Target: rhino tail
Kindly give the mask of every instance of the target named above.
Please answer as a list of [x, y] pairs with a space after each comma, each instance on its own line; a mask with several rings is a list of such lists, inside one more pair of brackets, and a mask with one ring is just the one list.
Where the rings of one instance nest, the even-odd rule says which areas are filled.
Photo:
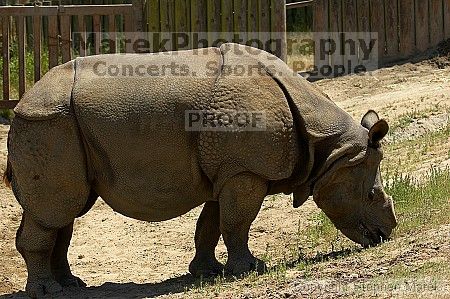
[[6, 169], [3, 175], [3, 181], [8, 188], [11, 188], [12, 176], [12, 167], [10, 162], [8, 158], [7, 165]]

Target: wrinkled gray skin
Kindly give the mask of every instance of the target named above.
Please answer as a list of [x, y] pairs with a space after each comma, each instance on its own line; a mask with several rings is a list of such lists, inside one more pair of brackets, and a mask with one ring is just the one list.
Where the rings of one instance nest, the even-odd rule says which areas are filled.
[[[17, 249], [25, 259], [28, 272], [27, 292], [32, 298], [58, 292], [65, 286], [84, 286], [83, 282], [71, 273], [67, 259], [67, 252], [72, 233], [74, 219], [88, 212], [99, 195], [115, 210], [129, 217], [149, 221], [162, 221], [179, 216], [204, 203], [195, 234], [196, 254], [188, 269], [195, 275], [208, 275], [222, 273], [223, 267], [215, 258], [215, 248], [221, 234], [228, 251], [228, 260], [224, 268], [227, 273], [238, 275], [253, 269], [264, 270], [264, 263], [253, 256], [248, 247], [249, 229], [259, 210], [265, 196], [281, 192], [294, 194], [294, 206], [298, 207], [312, 194], [317, 204], [341, 231], [351, 239], [365, 246], [374, 245], [389, 237], [396, 224], [392, 200], [383, 190], [379, 169], [382, 154], [379, 143], [388, 131], [388, 124], [371, 111], [364, 117], [362, 124], [357, 123], [323, 94], [300, 77], [294, 77], [286, 64], [265, 52], [258, 56], [248, 54], [248, 48], [227, 43], [220, 48], [211, 48], [196, 54], [191, 51], [180, 52], [176, 55], [109, 55], [81, 58], [53, 69], [27, 93], [16, 109], [16, 116], [10, 128], [8, 166], [5, 175], [24, 211], [16, 242]], [[232, 111], [264, 111], [267, 128], [262, 131], [214, 131], [192, 132], [185, 130], [185, 110]], [[198, 76], [108, 77], [95, 75], [92, 68], [98, 61], [122, 65], [168, 65], [174, 62], [188, 65]], [[245, 77], [227, 76], [224, 72], [227, 67], [263, 65], [262, 71]], [[211, 74], [211, 66], [215, 66], [218, 71]]]

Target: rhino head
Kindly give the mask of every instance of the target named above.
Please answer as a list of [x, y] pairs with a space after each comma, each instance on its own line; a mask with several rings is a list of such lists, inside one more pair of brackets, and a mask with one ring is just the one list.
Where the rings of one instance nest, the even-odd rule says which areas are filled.
[[355, 157], [343, 157], [334, 162], [329, 169], [316, 183], [313, 188], [313, 196], [316, 203], [342, 233], [355, 242], [365, 247], [375, 245], [389, 238], [392, 231], [397, 225], [392, 198], [384, 192], [380, 171], [380, 163], [383, 157], [380, 141], [385, 137], [389, 129], [387, 122], [379, 117], [374, 111], [370, 111], [362, 118], [361, 125], [367, 130], [368, 138], [368, 145], [366, 150], [361, 154]]

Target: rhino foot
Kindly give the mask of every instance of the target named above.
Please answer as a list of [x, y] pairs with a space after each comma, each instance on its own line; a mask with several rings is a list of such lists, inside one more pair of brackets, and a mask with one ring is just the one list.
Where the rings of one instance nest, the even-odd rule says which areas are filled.
[[260, 274], [261, 274], [267, 271], [267, 266], [263, 261], [252, 256], [250, 257], [235, 259], [228, 260], [225, 266], [225, 272], [230, 275], [236, 276], [238, 277], [249, 273], [250, 272], [255, 271]]
[[27, 282], [26, 288], [26, 292], [30, 298], [46, 298], [46, 295], [51, 295], [51, 296], [56, 294], [62, 292], [63, 288], [62, 287], [59, 283], [54, 280], [50, 278], [46, 279], [43, 279]]
[[57, 279], [58, 282], [64, 287], [86, 287], [87, 285], [83, 280], [78, 277], [73, 275], [68, 275], [70, 276], [65, 276]]
[[209, 277], [213, 276], [222, 275], [223, 274], [224, 266], [219, 262], [217, 260], [213, 255], [213, 257], [205, 258], [198, 257], [196, 256], [190, 264], [189, 267], [189, 272], [195, 277]]

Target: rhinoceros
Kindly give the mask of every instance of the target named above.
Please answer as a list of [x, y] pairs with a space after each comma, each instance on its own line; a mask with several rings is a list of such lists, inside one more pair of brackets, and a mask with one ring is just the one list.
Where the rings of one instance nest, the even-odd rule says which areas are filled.
[[[115, 54], [79, 58], [52, 69], [26, 94], [16, 107], [8, 138], [8, 160], [5, 176], [23, 210], [22, 220], [17, 233], [16, 246], [26, 262], [28, 273], [26, 291], [31, 298], [59, 292], [66, 286], [84, 286], [83, 281], [71, 273], [67, 257], [75, 219], [86, 214], [99, 196], [116, 211], [129, 217], [150, 222], [172, 219], [204, 204], [195, 232], [195, 256], [188, 269], [194, 275], [212, 275], [224, 272], [237, 276], [252, 270], [263, 271], [265, 264], [253, 256], [248, 246], [249, 230], [266, 196], [279, 193], [293, 194], [294, 207], [300, 207], [310, 196], [344, 235], [364, 246], [375, 245], [387, 239], [397, 224], [392, 199], [383, 189], [379, 166], [382, 159], [381, 141], [389, 131], [388, 123], [370, 110], [359, 123], [305, 79], [293, 73], [285, 63], [269, 53], [236, 44], [225, 44], [220, 47], [160, 54]], [[215, 249], [222, 234], [229, 256], [224, 267], [215, 257]]]

